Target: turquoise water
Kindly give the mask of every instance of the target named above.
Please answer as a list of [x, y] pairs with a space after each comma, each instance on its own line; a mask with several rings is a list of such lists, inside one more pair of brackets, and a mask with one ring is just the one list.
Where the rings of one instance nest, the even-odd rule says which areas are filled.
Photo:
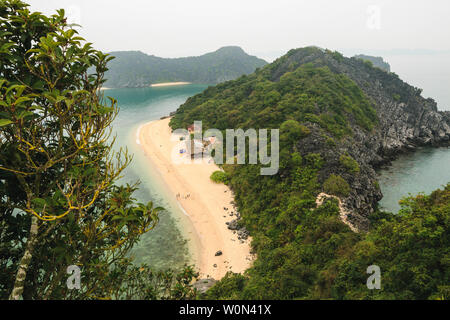
[[161, 215], [159, 223], [155, 229], [142, 236], [140, 242], [136, 244], [131, 253], [137, 264], [145, 263], [156, 269], [178, 268], [187, 263], [195, 263], [195, 258], [192, 253], [192, 240], [187, 240], [193, 231], [185, 226], [190, 223], [179, 207], [173, 196], [169, 193], [166, 186], [162, 184], [157, 172], [145, 157], [144, 153], [136, 143], [136, 131], [139, 126], [153, 120], [157, 120], [175, 110], [190, 97], [204, 90], [207, 85], [187, 85], [181, 86], [152, 88], [124, 89], [113, 89], [104, 91], [104, 95], [113, 97], [118, 100], [120, 111], [113, 124], [113, 129], [117, 137], [115, 149], [128, 148], [129, 153], [134, 155], [133, 161], [124, 173], [120, 183], [132, 183], [139, 180], [141, 183], [135, 197], [139, 202], [146, 203], [152, 200], [156, 206], [160, 206], [166, 209]]
[[422, 148], [415, 152], [402, 155], [397, 160], [393, 161], [392, 166], [379, 171], [379, 181], [382, 192], [384, 196], [379, 205], [385, 210], [396, 213], [400, 208], [398, 201], [404, 197], [406, 197], [410, 194], [415, 195], [419, 193], [423, 193], [428, 194], [435, 190], [440, 188], [450, 182], [450, 148]]

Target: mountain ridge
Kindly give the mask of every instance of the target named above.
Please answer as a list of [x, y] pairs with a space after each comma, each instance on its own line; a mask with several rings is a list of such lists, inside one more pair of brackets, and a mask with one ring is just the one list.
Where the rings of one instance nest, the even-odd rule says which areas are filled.
[[[409, 197], [401, 202], [402, 210], [397, 214], [382, 211], [377, 204], [382, 195], [377, 179], [376, 168], [390, 161], [400, 154], [424, 145], [450, 145], [450, 112], [438, 112], [435, 100], [422, 98], [420, 89], [407, 84], [395, 74], [384, 71], [363, 60], [345, 57], [340, 53], [313, 47], [294, 50], [252, 74], [208, 88], [202, 93], [188, 99], [176, 112], [170, 123], [172, 129], [185, 127], [200, 119], [204, 129], [279, 129], [279, 172], [271, 176], [260, 176], [261, 164], [247, 165], [226, 164], [222, 167], [227, 183], [233, 191], [239, 218], [233, 222], [233, 229], [245, 228], [252, 238], [252, 248], [257, 258], [245, 274], [228, 274], [205, 293], [205, 298], [214, 299], [432, 299], [448, 296], [448, 243], [449, 185], [426, 196]], [[383, 271], [383, 287], [379, 290], [366, 290], [366, 268], [374, 263]]]
[[[277, 92], [272, 95], [286, 97], [292, 92], [282, 90], [284, 79], [305, 66], [313, 70], [324, 68], [330, 72], [317, 80], [322, 83], [335, 83], [338, 79], [331, 79], [332, 75], [346, 77], [358, 87], [371, 102], [377, 115], [376, 121], [372, 123], [373, 129], [364, 128], [364, 124], [372, 120], [364, 119], [359, 123], [357, 118], [369, 114], [369, 109], [363, 109], [364, 101], [358, 102], [362, 109], [349, 113], [329, 115], [330, 111], [345, 109], [346, 90], [341, 104], [333, 107], [334, 96], [342, 85], [322, 89], [326, 92], [332, 90], [331, 97], [327, 103], [332, 107], [328, 112], [325, 105], [295, 120], [308, 128], [310, 134], [298, 141], [294, 148], [304, 157], [311, 153], [318, 153], [327, 163], [318, 173], [318, 181], [322, 184], [332, 175], [340, 175], [349, 183], [351, 191], [343, 200], [344, 206], [355, 213], [348, 217], [349, 221], [360, 230], [367, 230], [369, 226], [369, 216], [375, 209], [382, 196], [377, 183], [375, 169], [391, 161], [399, 154], [425, 145], [448, 145], [450, 138], [450, 112], [438, 111], [436, 103], [433, 99], [421, 97], [421, 89], [410, 86], [395, 74], [385, 71], [357, 58], [346, 58], [342, 54], [314, 47], [291, 50], [284, 56], [251, 75], [242, 77], [210, 89], [199, 95], [191, 98], [178, 110], [172, 123], [174, 127], [187, 124], [190, 120], [203, 120], [207, 122], [207, 127], [215, 125], [220, 129], [224, 120], [215, 115], [213, 108], [222, 108], [223, 118], [227, 118], [227, 111], [235, 116], [226, 121], [232, 128], [237, 122], [231, 119], [247, 117], [248, 121], [237, 124], [242, 125], [262, 126], [256, 119], [264, 115], [277, 114], [279, 118], [274, 124], [280, 126], [282, 122], [291, 119], [291, 115], [277, 112], [278, 107], [262, 104], [258, 112], [250, 102], [247, 107], [236, 107], [246, 102], [256, 91], [258, 83], [266, 83]], [[357, 161], [361, 172], [357, 175], [350, 174], [341, 168], [340, 157], [346, 154]], [[333, 148], [329, 148], [326, 126], [336, 131], [331, 135], [336, 144]], [[240, 87], [246, 87], [249, 93], [246, 98], [237, 93]], [[336, 133], [350, 130], [352, 135], [338, 137]], [[339, 122], [343, 121], [343, 117], [349, 122], [348, 127], [342, 126], [338, 129]], [[305, 94], [314, 93], [315, 88], [303, 87]], [[293, 105], [292, 110], [301, 110], [302, 106]], [[227, 88], [233, 98], [223, 94]], [[227, 105], [225, 99], [232, 99], [234, 103]], [[336, 119], [325, 123], [329, 117]], [[323, 93], [318, 92], [319, 102]], [[205, 112], [209, 114], [207, 118], [203, 118]], [[215, 123], [211, 123], [211, 119], [217, 119]], [[306, 70], [305, 79], [310, 71]], [[311, 72], [311, 77], [318, 76]], [[296, 96], [301, 97], [300, 92]]]
[[198, 56], [194, 56], [177, 58], [164, 58], [153, 55], [149, 55], [140, 51], [117, 51], [109, 53], [116, 58], [109, 63], [109, 69], [104, 76], [107, 80], [105, 86], [113, 88], [132, 87], [146, 87], [152, 84], [164, 82], [187, 82], [207, 84], [216, 84], [225, 81], [234, 79], [244, 74], [252, 73], [256, 68], [264, 66], [268, 63], [262, 59], [249, 55], [241, 48], [237, 46], [222, 47], [215, 51]]

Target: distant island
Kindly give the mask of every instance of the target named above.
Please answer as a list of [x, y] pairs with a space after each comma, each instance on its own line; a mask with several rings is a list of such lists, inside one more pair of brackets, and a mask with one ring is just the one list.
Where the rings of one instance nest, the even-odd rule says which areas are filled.
[[377, 67], [387, 72], [390, 72], [390, 67], [389, 63], [385, 62], [382, 57], [377, 57], [366, 55], [361, 54], [359, 55], [354, 56], [354, 58], [363, 60], [368, 61], [369, 61], [374, 65], [372, 66]]
[[152, 87], [161, 87], [172, 86], [176, 86], [190, 84], [190, 82], [167, 82], [163, 83], [159, 83], [149, 85]]
[[252, 73], [258, 68], [265, 66], [267, 62], [254, 56], [248, 55], [242, 48], [234, 46], [223, 47], [214, 52], [195, 57], [173, 58], [163, 58], [152, 55], [148, 55], [139, 51], [129, 51], [111, 52], [110, 54], [115, 57], [109, 64], [109, 69], [104, 77], [108, 79], [105, 86], [111, 88], [138, 87], [146, 87], [157, 84], [175, 82], [183, 82], [213, 84], [235, 79], [242, 75]]

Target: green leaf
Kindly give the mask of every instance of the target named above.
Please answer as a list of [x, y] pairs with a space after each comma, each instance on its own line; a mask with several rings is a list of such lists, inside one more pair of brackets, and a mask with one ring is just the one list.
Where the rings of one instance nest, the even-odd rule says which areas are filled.
[[5, 119], [0, 119], [0, 127], [2, 127], [10, 124], [13, 123], [11, 120]]
[[22, 97], [18, 98], [15, 102], [17, 104], [23, 103], [24, 102], [31, 101], [32, 99], [28, 97]]
[[46, 200], [41, 198], [34, 198], [32, 201], [34, 205], [35, 205], [37, 209], [42, 209], [46, 204]]
[[33, 84], [33, 89], [35, 89], [42, 90], [44, 87], [45, 83], [42, 81], [37, 81], [37, 82]]
[[110, 107], [99, 107], [98, 110], [99, 114], [102, 115], [103, 115], [113, 112], [114, 109]]
[[29, 111], [24, 111], [16, 118], [21, 119], [28, 116], [34, 115], [34, 113]]
[[1, 52], [5, 52], [10, 48], [16, 44], [14, 43], [5, 43], [0, 49]]
[[6, 92], [5, 95], [8, 95], [9, 92], [15, 89], [17, 90], [17, 95], [20, 96], [25, 88], [25, 86], [21, 85], [13, 85], [9, 87]]
[[138, 220], [136, 216], [132, 215], [128, 215], [130, 216], [125, 217], [125, 221], [129, 221]]

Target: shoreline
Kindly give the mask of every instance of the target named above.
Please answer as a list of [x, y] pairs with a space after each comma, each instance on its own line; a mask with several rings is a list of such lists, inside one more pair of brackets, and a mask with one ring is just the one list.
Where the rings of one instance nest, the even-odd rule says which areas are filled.
[[[157, 196], [152, 201], [165, 209], [163, 213], [164, 216], [169, 215], [175, 229], [177, 229], [178, 235], [176, 241], [181, 240], [184, 244], [175, 248], [173, 245], [169, 245], [171, 249], [167, 248], [160, 254], [173, 257], [171, 250], [175, 250], [173, 254], [182, 254], [186, 259], [169, 262], [168, 260], [162, 263], [167, 263], [165, 268], [174, 268], [181, 267], [186, 264], [189, 265], [197, 265], [198, 260], [199, 244], [195, 235], [196, 231], [193, 227], [188, 215], [173, 196], [171, 191], [161, 175], [155, 164], [145, 151], [140, 144], [139, 136], [141, 128], [148, 122], [142, 122], [135, 125], [129, 133], [126, 145], [135, 156], [133, 160], [135, 173], [140, 178], [138, 178], [151, 194]], [[161, 248], [155, 247], [150, 252], [157, 254], [160, 252]], [[165, 237], [167, 233], [159, 233], [159, 237]], [[146, 120], [152, 122], [157, 120]], [[148, 261], [150, 265], [154, 262]], [[172, 237], [175, 233], [170, 234]], [[145, 246], [141, 248], [147, 249]], [[153, 235], [148, 236], [153, 237]]]
[[167, 83], [163, 83], [151, 84], [150, 87], [163, 87], [172, 86], [187, 85], [192, 83], [190, 82], [165, 82]]
[[[209, 178], [211, 173], [220, 169], [213, 163], [185, 163], [179, 164], [172, 161], [172, 152], [180, 142], [171, 140], [172, 133], [169, 125], [170, 117], [162, 120], [157, 120], [141, 125], [136, 132], [136, 143], [145, 153], [146, 158], [156, 169], [182, 211], [190, 221], [195, 232], [192, 236], [194, 242], [199, 244], [192, 249], [198, 251], [193, 253], [197, 261], [196, 269], [200, 273], [199, 278], [213, 278], [219, 281], [229, 270], [240, 274], [250, 267], [253, 261], [253, 257], [250, 253], [250, 238], [244, 241], [239, 240], [237, 234], [227, 228], [226, 222], [230, 222], [236, 218], [232, 203], [234, 199], [231, 191], [226, 185], [213, 183]], [[221, 255], [215, 255], [221, 250]], [[182, 155], [176, 155], [181, 159]]]

